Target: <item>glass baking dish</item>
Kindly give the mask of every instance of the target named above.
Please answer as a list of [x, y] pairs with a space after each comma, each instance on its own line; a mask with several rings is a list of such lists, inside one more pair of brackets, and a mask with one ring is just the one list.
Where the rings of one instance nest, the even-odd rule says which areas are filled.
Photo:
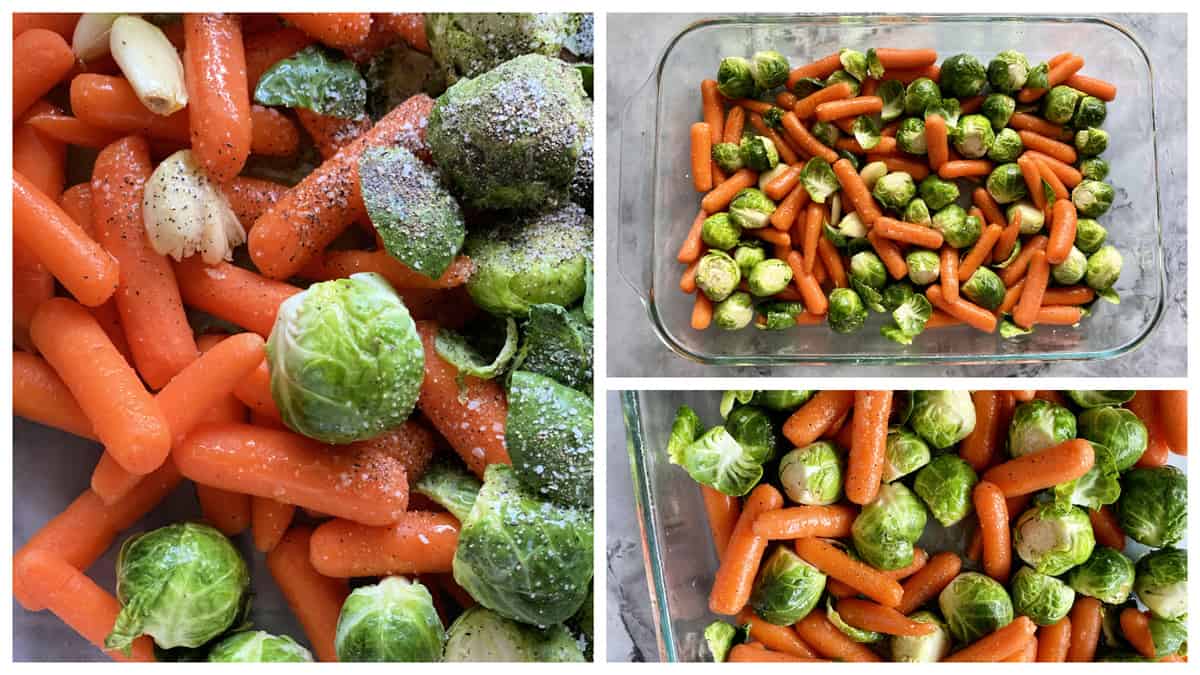
[[[708, 598], [718, 564], [708, 528], [701, 491], [685, 470], [668, 462], [666, 445], [677, 408], [685, 403], [695, 409], [706, 428], [721, 420], [718, 408], [721, 396], [720, 391], [622, 391], [621, 396], [635, 500], [636, 498], [653, 622], [655, 626], [660, 658], [664, 661], [704, 661], [709, 659], [703, 635], [704, 628], [719, 617], [708, 610]], [[963, 525], [943, 529], [931, 517], [919, 544], [930, 550], [958, 550], [965, 548], [967, 530]], [[1131, 540], [1125, 552], [1135, 561], [1149, 549]], [[1187, 471], [1185, 458], [1171, 454], [1170, 464]], [[1186, 535], [1179, 547], [1188, 548]]]
[[[680, 32], [666, 46], [649, 79], [630, 97], [621, 119], [619, 250], [619, 270], [644, 303], [654, 330], [667, 347], [685, 358], [712, 365], [788, 365], [841, 362], [886, 364], [1023, 362], [1107, 358], [1133, 350], [1152, 333], [1161, 316], [1165, 299], [1152, 70], [1145, 50], [1127, 29], [1109, 20], [1082, 17], [894, 16], [779, 16], [755, 15], [699, 21]], [[794, 64], [809, 62], [843, 47], [934, 47], [942, 58], [960, 52], [972, 53], [985, 62], [1007, 48], [1023, 49], [1034, 63], [1068, 47], [1085, 58], [1085, 72], [1115, 83], [1120, 93], [1105, 122], [1114, 139], [1104, 156], [1113, 167], [1109, 179], [1117, 191], [1112, 210], [1101, 219], [1124, 258], [1119, 307], [1101, 302], [1078, 328], [1039, 327], [1031, 337], [1009, 341], [962, 326], [929, 331], [906, 347], [880, 337], [885, 315], [873, 314], [865, 329], [851, 335], [837, 335], [824, 326], [800, 326], [784, 331], [696, 331], [690, 328], [691, 301], [677, 289], [683, 267], [674, 258], [698, 208], [699, 198], [689, 179], [689, 125], [700, 118], [699, 82], [712, 77], [722, 56], [772, 48], [782, 51]]]

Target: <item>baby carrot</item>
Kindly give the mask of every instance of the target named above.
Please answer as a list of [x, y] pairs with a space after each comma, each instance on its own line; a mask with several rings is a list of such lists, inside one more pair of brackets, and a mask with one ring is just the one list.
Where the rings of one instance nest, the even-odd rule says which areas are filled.
[[846, 82], [839, 82], [818, 90], [798, 101], [792, 109], [796, 116], [802, 120], [807, 120], [814, 115], [817, 107], [825, 103], [846, 99], [853, 96], [854, 89]]
[[991, 255], [993, 249], [1005, 227], [998, 224], [991, 224], [986, 226], [980, 237], [968, 252], [959, 265], [958, 272], [958, 278], [960, 282], [966, 282], [975, 272]]
[[1025, 646], [1030, 638], [1034, 637], [1036, 626], [1028, 616], [1019, 616], [1010, 623], [981, 638], [970, 645], [942, 660], [946, 662], [993, 662], [1002, 661]]
[[921, 181], [929, 175], [930, 171], [924, 162], [907, 158], [899, 155], [885, 155], [879, 156], [875, 154], [868, 154], [868, 162], [881, 161], [887, 166], [889, 172], [897, 171], [909, 173], [915, 181]]
[[980, 209], [984, 215], [985, 224], [1004, 224], [1006, 221], [996, 201], [991, 196], [985, 187], [979, 186], [972, 193], [972, 199], [974, 206]]
[[1009, 126], [1018, 131], [1030, 131], [1035, 132], [1045, 137], [1061, 140], [1069, 139], [1071, 132], [1066, 132], [1062, 126], [1050, 122], [1031, 113], [1019, 112], [1014, 112], [1009, 121]]
[[1044, 210], [1046, 201], [1045, 194], [1043, 190], [1040, 168], [1035, 160], [1031, 157], [1024, 153], [1017, 159], [1017, 163], [1026, 184], [1029, 195], [1039, 210]]
[[940, 67], [936, 64], [931, 64], [923, 67], [910, 69], [887, 69], [885, 76], [886, 79], [896, 80], [907, 85], [919, 78], [927, 78], [937, 82], [940, 80]]
[[1083, 316], [1083, 311], [1080, 307], [1074, 306], [1042, 306], [1038, 310], [1033, 323], [1040, 325], [1044, 325], [1073, 326], [1079, 323]]
[[807, 402], [789, 416], [782, 429], [783, 435], [796, 447], [804, 447], [823, 437], [828, 430], [851, 409], [854, 403], [854, 392], [824, 390], [818, 392]]
[[861, 177], [849, 161], [843, 158], [836, 160], [833, 164], [833, 169], [840, 185], [862, 221], [869, 225], [873, 224], [882, 214]]
[[930, 227], [904, 222], [888, 217], [880, 217], [875, 221], [874, 230], [878, 235], [892, 240], [932, 249], [940, 248], [944, 241], [942, 233]]
[[696, 330], [704, 330], [708, 328], [711, 323], [714, 309], [712, 301], [703, 293], [696, 293], [695, 296], [690, 322], [691, 327]]
[[795, 187], [799, 185], [799, 179], [801, 171], [801, 167], [797, 166], [789, 166], [783, 171], [782, 171], [765, 184], [763, 188], [764, 193], [771, 199], [777, 201], [782, 199], [792, 191]]
[[[816, 314], [824, 315], [828, 309], [828, 300], [816, 277], [811, 273], [802, 270], [796, 277], [794, 281], [802, 297], [806, 311]], [[796, 274], [797, 265], [803, 265], [799, 253], [793, 251], [788, 258], [789, 265]]]
[[811, 274], [817, 261], [817, 254], [818, 242], [822, 237], [823, 225], [827, 218], [825, 206], [811, 201], [806, 208], [804, 225], [802, 251], [804, 267]]
[[881, 259], [893, 279], [900, 279], [907, 275], [907, 264], [896, 243], [872, 231], [867, 234], [867, 239]]
[[75, 64], [74, 54], [64, 38], [56, 32], [42, 28], [35, 28], [14, 36], [12, 45], [13, 69], [12, 73], [13, 119], [18, 119], [39, 99], [51, 90], [71, 71]]
[[759, 647], [749, 644], [736, 644], [730, 650], [726, 658], [726, 662], [737, 663], [810, 662], [819, 660], [815, 658], [800, 657], [786, 653]]
[[54, 369], [42, 358], [26, 352], [14, 351], [12, 358], [12, 380], [13, 412], [17, 415], [38, 423], [65, 431], [81, 437], [96, 440], [96, 435], [92, 424]]
[[707, 518], [718, 560], [722, 559], [730, 538], [740, 516], [741, 509], [739, 499], [722, 493], [708, 486], [701, 485]]
[[289, 23], [328, 46], [344, 50], [358, 46], [365, 42], [369, 34], [373, 17], [368, 13], [286, 13], [279, 15]]
[[1076, 479], [1086, 473], [1094, 463], [1094, 452], [1090, 443], [1083, 439], [1073, 439], [1036, 453], [1013, 459], [989, 469], [983, 476], [983, 480], [995, 484], [1006, 497], [1026, 494]]
[[806, 78], [824, 79], [841, 68], [840, 53], [836, 52], [815, 61], [795, 68], [790, 71], [787, 83], [787, 89], [793, 89], [799, 80]]
[[285, 504], [272, 499], [260, 497], [251, 497], [251, 525], [254, 545], [257, 550], [264, 553], [268, 553], [276, 547], [292, 522], [295, 509], [295, 505]]
[[[271, 205], [280, 199], [289, 187], [273, 181], [243, 176], [239, 176], [222, 186], [222, 190], [229, 202], [231, 208], [245, 229], [249, 228], [259, 216], [266, 212]], [[297, 109], [298, 113], [304, 109]]]
[[762, 513], [753, 523], [753, 530], [756, 535], [772, 540], [783, 539], [787, 540], [812, 537], [824, 537], [841, 538], [850, 536], [851, 526], [857, 514], [857, 510], [847, 505], [838, 504], [828, 506], [804, 505], [773, 510]]
[[882, 659], [868, 647], [853, 640], [829, 621], [824, 610], [818, 609], [811, 612], [794, 626], [797, 634], [820, 655], [829, 659], [848, 662], [878, 662]]
[[680, 290], [686, 293], [690, 294], [695, 292], [697, 288], [695, 278], [696, 272], [698, 268], [699, 261], [695, 261], [687, 266], [680, 280]]
[[977, 472], [986, 469], [997, 456], [997, 444], [1001, 398], [1000, 392], [979, 390], [971, 393], [975, 412], [976, 422], [974, 429], [963, 441], [959, 451], [959, 456]]
[[183, 302], [188, 306], [211, 314], [265, 337], [270, 335], [280, 303], [302, 290], [284, 282], [266, 278], [246, 269], [224, 262], [214, 265], [206, 265], [196, 255], [174, 264], [174, 268]]
[[880, 570], [884, 575], [894, 580], [901, 581], [911, 576], [928, 564], [929, 556], [923, 548], [919, 547], [914, 547], [913, 554], [913, 559], [911, 563], [903, 567], [892, 570]]
[[1138, 460], [1135, 466], [1142, 467], [1154, 467], [1164, 465], [1168, 460], [1169, 446], [1165, 438], [1158, 411], [1155, 392], [1149, 391], [1140, 391], [1135, 393], [1133, 399], [1126, 403], [1125, 407], [1136, 415], [1146, 428], [1148, 437], [1146, 450]]
[[709, 599], [709, 610], [716, 614], [733, 615], [738, 613], [748, 602], [754, 580], [767, 544], [766, 538], [755, 535], [752, 525], [759, 515], [767, 511], [781, 508], [783, 501], [782, 495], [773, 487], [764, 483], [756, 487], [749, 495], [727, 545], [725, 552], [715, 576]]
[[855, 588], [863, 594], [885, 606], [896, 607], [902, 599], [903, 589], [899, 583], [866, 564], [849, 557], [843, 550], [824, 540], [816, 538], [804, 538], [796, 541], [795, 547], [799, 556], [829, 576], [837, 579]]
[[902, 588], [902, 598], [896, 609], [902, 614], [908, 615], [937, 596], [959, 573], [962, 562], [958, 555], [948, 550], [932, 556], [927, 564], [904, 582]]
[[26, 123], [40, 132], [45, 136], [67, 144], [78, 146], [98, 149], [106, 146], [119, 138], [120, 134], [115, 132], [90, 125], [77, 118], [54, 111], [38, 113], [27, 118]]
[[886, 69], [914, 69], [931, 65], [936, 62], [937, 52], [932, 49], [906, 49], [876, 48], [875, 53], [881, 64]]
[[721, 142], [728, 143], [740, 143], [743, 133], [746, 116], [745, 108], [741, 106], [736, 105], [730, 109], [726, 117], [721, 139]]
[[241, 333], [222, 340], [177, 374], [155, 397], [177, 443], [202, 420], [209, 421], [206, 417], [212, 409], [220, 404], [265, 358], [264, 339], [255, 333]]
[[272, 396], [270, 385], [270, 374], [265, 358], [258, 366], [247, 375], [234, 389], [234, 395], [251, 410], [252, 414], [276, 421], [280, 420], [281, 416]]
[[814, 658], [818, 655], [789, 627], [775, 625], [765, 621], [749, 608], [745, 608], [737, 616], [737, 625], [748, 626], [750, 638], [760, 642], [769, 649], [797, 657], [808, 658]]
[[227, 536], [236, 536], [250, 526], [251, 496], [200, 484], [196, 484], [196, 493], [205, 521]]
[[1155, 396], [1165, 437], [1171, 452], [1180, 455], [1187, 455], [1187, 392], [1182, 390], [1166, 390], [1156, 392]]
[[1037, 161], [1040, 176], [1040, 167], [1047, 167], [1055, 174], [1065, 187], [1072, 188], [1082, 181], [1082, 175], [1078, 169], [1050, 155], [1028, 148], [1021, 156], [1028, 156]]
[[754, 186], [757, 181], [757, 174], [749, 169], [743, 168], [733, 174], [704, 196], [701, 202], [701, 209], [707, 213], [716, 213], [724, 210], [736, 195], [742, 189]]
[[301, 276], [318, 280], [326, 280], [346, 277], [357, 272], [374, 272], [380, 274], [402, 295], [405, 290], [420, 289], [443, 289], [463, 286], [474, 271], [473, 263], [465, 256], [457, 256], [438, 279], [432, 279], [416, 272], [381, 248], [373, 251], [353, 250], [332, 250], [320, 255], [300, 272]]
[[855, 138], [846, 137], [837, 139], [835, 147], [840, 150], [845, 150], [857, 154], [862, 154], [870, 152], [874, 155], [891, 155], [895, 153], [897, 149], [897, 142], [894, 137], [881, 136], [875, 146], [869, 150], [862, 147]]
[[839, 252], [832, 243], [822, 236], [818, 241], [818, 253], [821, 261], [827, 271], [834, 286], [838, 288], [849, 288], [848, 278]]
[[789, 111], [782, 116], [782, 123], [785, 133], [796, 143], [799, 148], [810, 155], [824, 159], [831, 163], [838, 161], [837, 153], [817, 139], [803, 124], [794, 113]]
[[995, 332], [997, 325], [997, 320], [994, 314], [983, 308], [961, 297], [951, 301], [945, 300], [940, 287], [932, 284], [926, 291], [926, 295], [934, 306], [959, 319], [978, 330], [989, 333]]
[[973, 491], [973, 503], [978, 516], [983, 548], [983, 567], [986, 574], [1002, 584], [1007, 584], [1011, 568], [1011, 548], [1009, 524], [1009, 516], [1003, 494], [997, 486], [985, 480], [977, 484]]
[[860, 390], [855, 392], [855, 397], [852, 421], [852, 444], [848, 455], [845, 485], [845, 493], [848, 500], [861, 505], [874, 501], [882, 478], [889, 415], [891, 411], [892, 391], [868, 391]]
[[1096, 599], [1088, 596], [1078, 595], [1069, 615], [1071, 623], [1071, 638], [1066, 657], [1066, 662], [1092, 662], [1094, 658], [1102, 627], [1102, 604]]
[[927, 154], [930, 166], [935, 170], [939, 170], [949, 159], [949, 140], [947, 123], [941, 115], [931, 114], [925, 119], [925, 135], [927, 147]]
[[346, 119], [320, 114], [304, 108], [296, 108], [294, 111], [301, 125], [313, 140], [322, 159], [329, 159], [344, 147], [356, 140], [369, 130], [371, 125], [369, 118], [355, 119]]
[[778, 206], [769, 219], [772, 225], [777, 229], [786, 231], [791, 228], [796, 219], [797, 215], [809, 202], [810, 196], [806, 188], [801, 184], [797, 183]]
[[690, 148], [691, 166], [693, 181], [696, 191], [701, 192], [709, 192], [713, 186], [712, 167], [713, 163], [711, 151], [712, 145], [709, 124], [702, 122], [697, 122], [692, 125], [690, 129], [691, 144]]
[[75, 27], [80, 17], [79, 13], [37, 13], [17, 12], [12, 14], [12, 35], [16, 37], [27, 31], [34, 29], [45, 29], [56, 33], [68, 40], [72, 38]]
[[1040, 177], [1050, 188], [1054, 195], [1055, 200], [1070, 200], [1070, 193], [1064, 184], [1053, 170], [1044, 160], [1035, 158], [1038, 163]]
[[1068, 77], [1063, 83], [1085, 93], [1105, 101], [1109, 102], [1115, 99], [1117, 94], [1117, 89], [1115, 85], [1100, 79], [1086, 76], [1076, 72]]
[[914, 621], [892, 608], [883, 606], [876, 603], [855, 598], [841, 599], [837, 604], [837, 612], [847, 624], [864, 630], [893, 635], [916, 637], [929, 634], [937, 628], [932, 624]]
[[268, 568], [292, 612], [301, 624], [317, 658], [325, 662], [338, 661], [335, 643], [336, 627], [343, 603], [349, 594], [349, 587], [346, 580], [323, 576], [314, 569], [310, 561], [310, 542], [313, 532], [311, 527], [298, 525], [290, 528], [272, 551], [266, 557]]
[[1025, 277], [1029, 266], [1035, 254], [1039, 252], [1043, 252], [1047, 243], [1047, 237], [1043, 235], [1037, 235], [1024, 242], [1021, 250], [1010, 264], [1000, 272], [1000, 276], [1005, 285], [1010, 287]]
[[400, 574], [407, 575], [425, 573], [450, 572], [459, 533], [459, 523], [451, 514], [420, 511], [407, 511], [395, 523], [385, 526], [369, 526], [342, 519], [333, 519], [317, 527], [312, 536], [310, 546], [311, 561], [317, 572], [328, 577], [343, 578]]
[[1049, 281], [1049, 264], [1045, 251], [1036, 251], [1031, 259], [1024, 289], [1016, 307], [1013, 312], [1013, 320], [1017, 325], [1028, 328], [1035, 324], [1037, 311], [1041, 308], [1042, 297]]
[[[59, 199], [65, 186], [65, 172], [66, 148], [62, 142], [43, 134], [26, 121], [14, 125], [12, 142], [13, 162], [13, 169], [19, 172], [43, 193], [55, 200]], [[44, 101], [38, 101], [30, 109], [28, 114], [47, 113], [58, 110]]]
[[860, 96], [837, 101], [828, 101], [817, 105], [814, 110], [817, 120], [826, 122], [834, 120], [873, 114], [881, 111], [883, 103], [881, 98], [877, 96]]
[[1057, 622], [1048, 626], [1042, 626], [1037, 630], [1038, 645], [1037, 662], [1065, 662], [1070, 644], [1071, 636], [1071, 622], [1069, 616], [1065, 616]]
[[987, 160], [976, 159], [972, 160], [953, 160], [942, 163], [938, 169], [938, 175], [942, 178], [947, 180], [956, 178], [973, 177], [981, 177], [989, 175], [993, 168], [993, 164]]
[[1135, 649], [1142, 657], [1153, 659], [1157, 656], [1154, 640], [1150, 630], [1148, 616], [1134, 607], [1127, 607], [1120, 612], [1119, 622], [1123, 636]]
[[1020, 210], [1014, 210], [1012, 217], [1004, 228], [994, 247], [993, 262], [999, 263], [1005, 261], [1012, 253], [1014, 247], [1020, 235], [1021, 217], [1022, 219]]
[[1049, 138], [1034, 131], [1023, 130], [1017, 131], [1026, 149], [1036, 151], [1068, 164], [1074, 163], [1077, 158], [1076, 150], [1066, 143]]
[[1099, 509], [1088, 509], [1088, 513], [1095, 537], [1096, 543], [1123, 551], [1126, 544], [1126, 536], [1112, 510], [1107, 506], [1103, 506]]
[[1064, 305], [1074, 306], [1087, 304], [1095, 299], [1095, 291], [1085, 286], [1075, 285], [1071, 286], [1048, 288], [1043, 296], [1043, 309], [1047, 306]]
[[240, 172], [250, 153], [252, 130], [250, 114], [250, 100], [240, 19], [237, 15], [213, 13], [186, 13], [183, 18], [186, 47], [184, 54], [185, 77], [188, 87], [188, 106], [192, 149], [198, 161], [212, 179], [219, 183], [227, 183]]
[[313, 39], [299, 29], [289, 27], [249, 34], [245, 34], [243, 51], [246, 68], [248, 89], [251, 93], [256, 89], [259, 79], [266, 70], [280, 61], [291, 56], [313, 43]]

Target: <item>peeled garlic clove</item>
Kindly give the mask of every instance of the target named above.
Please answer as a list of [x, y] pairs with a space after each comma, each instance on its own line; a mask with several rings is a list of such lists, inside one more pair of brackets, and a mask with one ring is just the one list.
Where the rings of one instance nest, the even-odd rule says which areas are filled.
[[231, 259], [233, 249], [245, 242], [246, 235], [222, 190], [208, 178], [189, 150], [180, 150], [161, 162], [146, 183], [143, 201], [143, 217], [148, 237], [154, 250], [161, 255], [168, 255], [177, 260], [199, 253], [206, 264], [214, 264]]
[[141, 102], [149, 109], [159, 115], [167, 116], [185, 107], [188, 101], [183, 65], [178, 53], [161, 29], [137, 16], [121, 15], [113, 22], [109, 39], [110, 51]]
[[84, 62], [93, 61], [109, 54], [110, 50], [110, 34], [114, 21], [122, 15], [115, 13], [83, 13], [77, 23], [72, 38], [72, 49], [77, 58]]

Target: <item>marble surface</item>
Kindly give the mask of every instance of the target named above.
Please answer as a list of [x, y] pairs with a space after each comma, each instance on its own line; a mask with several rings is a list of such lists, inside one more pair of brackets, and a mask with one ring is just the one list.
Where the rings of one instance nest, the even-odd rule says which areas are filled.
[[[652, 330], [646, 310], [628, 284], [616, 273], [608, 274], [608, 321], [620, 331], [610, 331], [607, 371], [610, 377], [783, 376], [830, 375], [851, 376], [902, 375], [916, 377], [966, 376], [1063, 376], [1178, 376], [1186, 373], [1186, 208], [1177, 207], [1186, 204], [1186, 77], [1163, 77], [1165, 73], [1177, 74], [1186, 61], [1186, 22], [1181, 15], [1114, 14], [1107, 17], [1128, 27], [1148, 50], [1156, 77], [1158, 163], [1166, 260], [1167, 292], [1165, 313], [1157, 329], [1139, 349], [1113, 360], [986, 366], [887, 367], [883, 366], [797, 367], [716, 367], [695, 363], [671, 353]], [[621, 133], [620, 114], [630, 95], [644, 81], [668, 40], [700, 15], [611, 15], [607, 18], [610, 43], [607, 72], [608, 84], [607, 136], [609, 149], [618, 148]], [[608, 152], [609, 200], [607, 211], [609, 227], [608, 260], [617, 260], [615, 228], [619, 215], [617, 183], [619, 152]]]

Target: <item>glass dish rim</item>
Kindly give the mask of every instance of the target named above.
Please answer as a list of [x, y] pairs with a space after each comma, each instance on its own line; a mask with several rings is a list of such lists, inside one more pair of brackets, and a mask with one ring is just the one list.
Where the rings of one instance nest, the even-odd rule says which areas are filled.
[[[976, 354], [742, 354], [736, 355], [704, 353], [685, 346], [668, 330], [659, 311], [654, 280], [654, 245], [645, 263], [649, 268], [647, 294], [635, 291], [647, 312], [653, 331], [661, 343], [674, 353], [696, 363], [726, 367], [753, 366], [884, 365], [987, 365], [1038, 362], [1061, 362], [1110, 359], [1139, 349], [1160, 325], [1166, 306], [1165, 254], [1163, 246], [1162, 219], [1157, 134], [1157, 108], [1153, 93], [1155, 79], [1153, 65], [1143, 44], [1125, 25], [1106, 17], [1060, 14], [1011, 15], [991, 14], [876, 13], [838, 14], [771, 13], [767, 14], [732, 14], [701, 19], [690, 23], [673, 36], [660, 53], [649, 79], [653, 80], [655, 89], [653, 120], [656, 130], [661, 122], [661, 91], [666, 60], [680, 41], [695, 31], [715, 26], [742, 24], [758, 25], [790, 22], [835, 24], [863, 20], [913, 24], [922, 23], [990, 22], [1084, 24], [1100, 25], [1119, 32], [1135, 47], [1147, 69], [1150, 89], [1150, 136], [1154, 190], [1153, 230], [1155, 235], [1153, 261], [1157, 290], [1154, 311], [1144, 330], [1125, 343], [1099, 350]], [[657, 165], [661, 139], [655, 134], [653, 156]], [[656, 196], [657, 188], [652, 183], [650, 187], [652, 203]], [[657, 234], [655, 221], [650, 228], [652, 240]]]

